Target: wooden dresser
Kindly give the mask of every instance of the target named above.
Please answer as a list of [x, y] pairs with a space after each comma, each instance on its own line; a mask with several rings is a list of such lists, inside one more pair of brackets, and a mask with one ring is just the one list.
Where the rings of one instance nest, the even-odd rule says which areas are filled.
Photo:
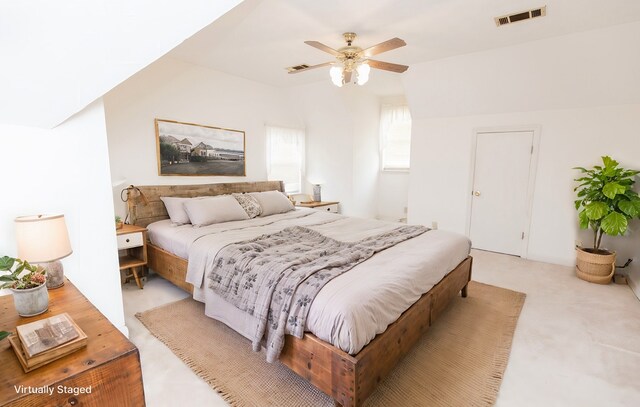
[[[0, 345], [0, 406], [145, 406], [141, 367], [138, 349], [95, 308], [67, 279], [61, 288], [49, 291], [49, 310], [43, 314], [28, 318], [22, 318], [17, 315], [11, 295], [0, 296], [0, 330], [15, 332], [15, 326], [67, 312], [86, 334], [88, 338], [87, 346], [71, 354], [28, 373], [24, 372], [8, 340], [1, 340]], [[34, 389], [47, 390], [53, 394], [29, 392], [29, 388]]]

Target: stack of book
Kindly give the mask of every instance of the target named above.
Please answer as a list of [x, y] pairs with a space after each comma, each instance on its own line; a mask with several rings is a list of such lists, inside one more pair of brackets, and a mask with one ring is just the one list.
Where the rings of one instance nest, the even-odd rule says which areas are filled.
[[87, 345], [87, 336], [77, 325], [66, 312], [46, 319], [36, 321], [28, 324], [17, 326], [17, 335], [10, 336], [9, 340], [25, 372], [28, 372], [67, 355]]

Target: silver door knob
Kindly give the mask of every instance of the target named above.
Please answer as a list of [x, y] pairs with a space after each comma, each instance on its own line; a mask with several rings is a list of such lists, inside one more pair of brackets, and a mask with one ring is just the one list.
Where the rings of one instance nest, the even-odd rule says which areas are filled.
[[474, 190], [473, 195], [477, 197], [481, 195], [481, 192], [479, 191], [475, 191]]

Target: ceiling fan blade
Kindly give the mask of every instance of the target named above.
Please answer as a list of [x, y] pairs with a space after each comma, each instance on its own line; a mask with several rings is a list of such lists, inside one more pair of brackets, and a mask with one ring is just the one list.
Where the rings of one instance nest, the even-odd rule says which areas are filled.
[[328, 53], [334, 56], [338, 57], [344, 55], [338, 51], [323, 44], [317, 41], [305, 41], [305, 43], [313, 47]]
[[352, 71], [347, 71], [349, 72], [344, 72], [344, 83], [346, 84], [351, 82], [352, 76]]
[[385, 52], [398, 48], [402, 47], [406, 45], [405, 41], [401, 39], [396, 37], [396, 38], [391, 39], [368, 48], [360, 52], [361, 56], [366, 58], [372, 56]]
[[367, 60], [366, 62], [373, 68], [390, 71], [398, 73], [402, 73], [406, 71], [409, 67], [405, 65], [396, 64], [392, 63], [374, 60]]
[[331, 65], [335, 63], [332, 61], [333, 62], [328, 62], [311, 66], [308, 66], [304, 68], [298, 69], [286, 68], [289, 72], [287, 73], [292, 74], [293, 74], [306, 71], [313, 69]]

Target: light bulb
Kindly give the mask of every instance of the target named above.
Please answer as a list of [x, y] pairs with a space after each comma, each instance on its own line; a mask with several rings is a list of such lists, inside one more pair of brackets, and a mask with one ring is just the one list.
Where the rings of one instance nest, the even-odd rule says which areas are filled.
[[330, 69], [330, 76], [332, 81], [335, 86], [342, 87], [343, 85], [343, 67], [341, 66], [332, 66]]
[[370, 67], [367, 63], [361, 63], [357, 68], [357, 72], [358, 76], [357, 79], [357, 84], [360, 85], [364, 85], [368, 80], [369, 79]]

